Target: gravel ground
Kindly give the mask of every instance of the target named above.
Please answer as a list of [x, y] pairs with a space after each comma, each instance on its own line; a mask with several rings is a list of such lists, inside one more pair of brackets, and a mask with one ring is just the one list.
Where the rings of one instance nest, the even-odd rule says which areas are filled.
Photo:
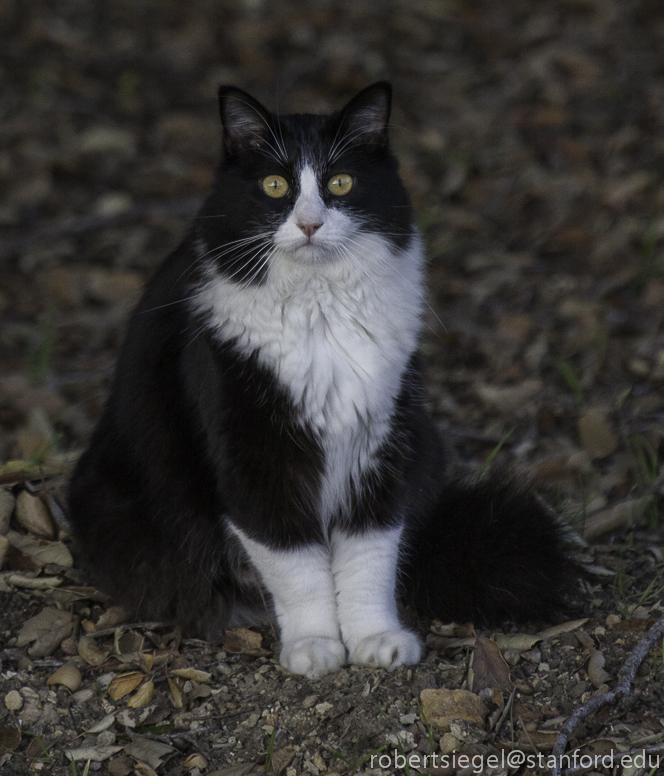
[[[65, 752], [74, 752], [77, 769], [108, 774], [205, 775], [460, 772], [419, 766], [413, 757], [457, 751], [487, 757], [512, 751], [548, 753], [565, 717], [594, 694], [613, 687], [620, 668], [649, 625], [663, 613], [662, 461], [664, 454], [664, 139], [664, 7], [656, 0], [554, 0], [542, 5], [521, 0], [300, 1], [212, 0], [10, 2], [1, 2], [0, 168], [7, 183], [0, 201], [0, 547], [7, 551], [0, 575], [0, 769], [3, 775], [74, 773]], [[219, 144], [216, 92], [218, 83], [236, 83], [280, 111], [331, 111], [368, 83], [385, 77], [395, 88], [392, 138], [430, 255], [430, 305], [423, 348], [429, 367], [429, 400], [457, 468], [503, 467], [534, 480], [564, 508], [589, 545], [578, 550], [595, 571], [555, 623], [526, 623], [478, 633], [499, 643], [504, 661], [491, 657], [492, 679], [480, 690], [467, 668], [490, 648], [467, 625], [417, 624], [429, 648], [421, 665], [391, 673], [353, 667], [315, 683], [285, 673], [275, 660], [275, 632], [231, 633], [220, 646], [186, 639], [158, 623], [126, 624], [110, 601], [87, 585], [66, 531], [65, 479], [99, 416], [129, 312], [146, 278], [181, 237], [210, 184]], [[587, 717], [570, 742], [602, 752], [660, 746], [664, 740], [663, 656], [661, 642], [640, 667], [629, 699]], [[438, 712], [444, 697], [453, 705], [451, 721]], [[412, 754], [406, 770], [394, 757]], [[542, 638], [504, 641], [521, 633]], [[546, 772], [524, 764], [518, 772]]]

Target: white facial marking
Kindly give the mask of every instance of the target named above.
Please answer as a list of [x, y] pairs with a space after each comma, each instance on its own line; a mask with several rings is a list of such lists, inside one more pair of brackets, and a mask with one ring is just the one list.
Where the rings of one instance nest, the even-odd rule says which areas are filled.
[[[276, 246], [282, 250], [282, 258], [310, 263], [319, 263], [339, 259], [339, 244], [357, 233], [358, 225], [349, 214], [336, 207], [327, 207], [320, 193], [320, 183], [313, 168], [308, 164], [301, 170], [298, 180], [299, 193], [292, 211], [287, 219], [277, 230], [274, 240]], [[311, 234], [307, 234], [303, 226], [319, 225]]]

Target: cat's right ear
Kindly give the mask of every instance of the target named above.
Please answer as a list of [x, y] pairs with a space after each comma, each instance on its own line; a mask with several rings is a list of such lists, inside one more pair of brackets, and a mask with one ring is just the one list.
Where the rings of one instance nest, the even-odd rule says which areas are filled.
[[243, 90], [233, 86], [220, 86], [219, 91], [219, 101], [220, 113], [224, 131], [224, 144], [228, 153], [234, 154], [240, 151], [259, 147], [268, 141], [271, 131], [271, 115], [264, 106]]

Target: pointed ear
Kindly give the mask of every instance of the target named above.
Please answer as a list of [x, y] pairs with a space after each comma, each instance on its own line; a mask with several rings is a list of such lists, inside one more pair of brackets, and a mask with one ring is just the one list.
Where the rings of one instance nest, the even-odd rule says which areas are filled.
[[355, 135], [359, 141], [384, 144], [387, 139], [387, 127], [390, 115], [392, 92], [391, 85], [387, 82], [381, 81], [368, 86], [352, 99], [341, 112], [342, 120], [342, 130], [345, 136]]
[[259, 147], [266, 141], [271, 132], [271, 115], [266, 108], [245, 91], [233, 86], [220, 86], [219, 91], [219, 99], [220, 113], [224, 131], [224, 143], [228, 152], [232, 154], [244, 150]]

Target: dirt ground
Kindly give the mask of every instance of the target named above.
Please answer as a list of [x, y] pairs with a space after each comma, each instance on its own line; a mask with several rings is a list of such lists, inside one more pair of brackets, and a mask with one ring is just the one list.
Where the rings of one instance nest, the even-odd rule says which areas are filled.
[[[647, 628], [664, 613], [663, 455], [664, 451], [664, 7], [659, 0], [390, 0], [30, 0], [1, 0], [0, 168], [5, 183], [0, 206], [0, 552], [0, 773], [163, 775], [478, 773], [548, 772], [546, 767], [499, 760], [512, 750], [548, 754], [566, 717], [589, 698], [614, 686], [620, 668]], [[392, 138], [430, 256], [430, 295], [423, 349], [429, 368], [429, 400], [457, 468], [505, 467], [543, 486], [587, 543], [577, 553], [592, 569], [556, 623], [506, 623], [501, 630], [476, 632], [499, 643], [503, 661], [466, 625], [418, 623], [428, 648], [420, 666], [391, 672], [351, 667], [314, 683], [279, 668], [275, 632], [230, 633], [220, 646], [183, 638], [157, 622], [121, 626], [121, 615], [103, 595], [87, 585], [66, 532], [65, 479], [99, 417], [129, 312], [145, 279], [181, 238], [211, 182], [220, 139], [215, 90], [220, 83], [237, 84], [280, 112], [333, 110], [365, 85], [387, 77], [395, 86]], [[664, 763], [664, 648], [660, 641], [641, 664], [629, 698], [588, 716], [570, 739], [585, 752], [660, 750]], [[484, 756], [483, 766], [448, 767], [422, 757], [453, 752]], [[483, 648], [493, 655], [492, 681], [472, 695]], [[664, 772], [656, 766], [584, 769], [625, 775]], [[453, 698], [447, 720], [436, 703]]]

